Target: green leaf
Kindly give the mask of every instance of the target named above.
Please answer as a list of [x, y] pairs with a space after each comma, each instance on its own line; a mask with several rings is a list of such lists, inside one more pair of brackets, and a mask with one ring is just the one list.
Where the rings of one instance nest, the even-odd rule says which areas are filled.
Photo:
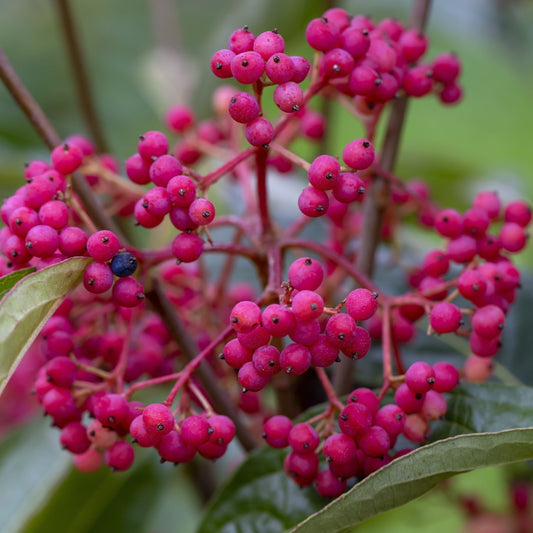
[[61, 450], [58, 441], [58, 431], [50, 428], [49, 420], [39, 419], [9, 434], [0, 444], [0, 492], [2, 496], [0, 500], [0, 521], [2, 533], [16, 533], [21, 531], [21, 527], [47, 500], [68, 471], [71, 463], [69, 454]]
[[445, 479], [457, 474], [489, 466], [527, 460], [533, 458], [533, 428], [508, 430], [500, 432], [458, 436], [436, 442], [420, 448], [394, 461], [365, 479], [321, 510], [300, 523], [292, 531], [300, 533], [314, 533], [321, 531], [332, 533], [347, 533], [352, 527], [381, 513], [404, 504], [423, 494]]
[[72, 258], [27, 276], [14, 285], [0, 301], [0, 394], [27, 350], [31, 345], [45, 323], [59, 306], [68, 293], [76, 287], [82, 278], [83, 270], [91, 260], [90, 258]]
[[198, 533], [277, 533], [293, 526], [310, 514], [321, 508], [325, 501], [311, 488], [298, 489], [294, 482], [287, 477], [283, 470], [283, 461], [288, 450], [277, 450], [265, 447], [253, 452], [239, 467], [233, 476], [217, 493], [211, 502], [198, 529]]
[[522, 386], [513, 386], [492, 382], [484, 383], [466, 383], [459, 386], [448, 396], [448, 409], [445, 416], [446, 424], [450, 426], [446, 436], [468, 433], [474, 433], [495, 432], [510, 428], [518, 428], [531, 427], [533, 423], [533, 388]]
[[0, 299], [4, 296], [6, 292], [12, 288], [18, 281], [26, 276], [31, 273], [35, 272], [35, 267], [30, 267], [24, 269], [18, 270], [11, 273], [0, 278]]

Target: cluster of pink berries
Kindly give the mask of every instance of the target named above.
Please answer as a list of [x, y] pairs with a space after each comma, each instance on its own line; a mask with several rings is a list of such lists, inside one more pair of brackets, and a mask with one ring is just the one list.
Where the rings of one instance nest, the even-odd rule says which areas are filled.
[[[52, 417], [54, 424], [61, 429], [59, 440], [62, 447], [72, 453], [75, 465], [80, 471], [91, 472], [99, 469], [104, 462], [114, 471], [123, 471], [129, 469], [133, 463], [135, 455], [134, 444], [146, 448], [152, 447], [156, 449], [162, 462], [168, 461], [177, 464], [190, 462], [197, 453], [208, 459], [214, 459], [223, 455], [235, 434], [235, 426], [230, 419], [222, 415], [196, 415], [184, 416], [178, 424], [170, 407], [160, 403], [145, 405], [137, 401], [128, 401], [123, 395], [103, 392], [93, 394], [87, 399], [82, 407], [78, 407], [74, 399], [65, 387], [78, 370], [62, 361], [62, 365], [50, 363], [44, 367], [36, 385], [37, 394], [46, 413]], [[87, 425], [80, 420], [84, 409], [95, 419]], [[57, 358], [49, 363], [59, 362]], [[125, 438], [131, 435], [131, 442]]]
[[[46, 161], [34, 160], [27, 164], [25, 171], [26, 184], [17, 190], [15, 194], [4, 201], [0, 211], [1, 218], [6, 225], [0, 232], [0, 252], [5, 256], [0, 264], [2, 274], [17, 268], [35, 266], [40, 269], [71, 257], [88, 255], [96, 261], [88, 265], [84, 273], [84, 284], [87, 290], [95, 294], [102, 294], [113, 287], [112, 298], [118, 306], [132, 307], [139, 304], [145, 296], [142, 285], [131, 276], [136, 270], [137, 262], [134, 256], [126, 252], [119, 253], [120, 247], [119, 240], [113, 232], [105, 230], [96, 232], [88, 237], [86, 232], [77, 225], [80, 221], [78, 214], [71, 207], [71, 198], [74, 194], [67, 184], [67, 176], [78, 170], [86, 157], [94, 156], [95, 150], [90, 141], [79, 135], [72, 137], [51, 152], [51, 167]], [[113, 170], [112, 159], [108, 157], [102, 164]]]
[[[370, 389], [363, 387], [357, 388], [349, 394], [346, 405], [341, 406], [336, 426], [334, 426], [331, 411], [316, 417], [310, 421], [293, 425], [290, 419], [282, 415], [275, 415], [265, 422], [263, 436], [268, 444], [276, 449], [290, 446], [291, 450], [285, 459], [284, 466], [286, 474], [300, 486], [315, 484], [317, 491], [324, 497], [335, 498], [345, 491], [350, 478], [362, 479], [387, 464], [394, 458], [411, 450], [404, 448], [394, 453], [394, 447], [400, 434], [413, 443], [422, 443], [429, 433], [428, 421], [442, 418], [446, 411], [446, 401], [441, 393], [452, 391], [458, 383], [459, 373], [453, 365], [441, 361], [432, 366], [422, 362], [416, 362], [405, 373], [405, 381], [395, 392], [394, 402], [380, 406], [380, 398]], [[320, 471], [320, 451], [328, 466]]]
[[[294, 376], [300, 376], [311, 367], [328, 367], [339, 360], [339, 352], [352, 359], [362, 359], [370, 348], [370, 336], [367, 330], [357, 325], [358, 321], [370, 319], [377, 310], [377, 294], [363, 288], [352, 291], [345, 300], [347, 313], [341, 313], [339, 309], [326, 308], [322, 297], [318, 292], [324, 276], [323, 268], [319, 262], [309, 257], [303, 257], [293, 262], [288, 269], [289, 282], [284, 284], [284, 293], [280, 298], [280, 303], [270, 304], [262, 310], [257, 304], [251, 301], [241, 301], [234, 306], [230, 314], [230, 322], [236, 334], [236, 338], [227, 342], [221, 355], [229, 366], [238, 370], [238, 379], [244, 391], [260, 391], [267, 385], [271, 377], [281, 371]], [[287, 336], [293, 341], [280, 350], [270, 342], [274, 339], [282, 339]]]
[[[284, 39], [276, 30], [264, 32], [256, 37], [247, 27], [233, 31], [229, 41], [229, 48], [216, 51], [211, 60], [211, 70], [218, 78], [232, 78], [245, 85], [254, 84], [255, 90], [261, 92], [264, 86], [277, 85], [272, 96], [275, 103], [284, 113], [295, 113], [302, 109], [304, 102], [304, 93], [299, 84], [305, 80], [310, 69], [310, 64], [303, 56], [286, 56]], [[269, 120], [261, 116], [261, 107], [256, 97], [246, 92], [239, 92], [231, 97], [229, 104], [229, 113], [233, 120], [245, 125], [244, 133], [247, 140], [252, 146], [268, 146], [274, 136], [274, 127]]]
[[215, 218], [215, 207], [207, 198], [197, 197], [196, 183], [184, 173], [182, 164], [176, 157], [168, 154], [169, 142], [166, 136], [158, 131], [149, 131], [140, 136], [138, 151], [126, 161], [126, 173], [134, 183], [144, 185], [151, 183], [156, 185], [149, 190], [135, 203], [134, 216], [142, 227], [151, 228], [158, 226], [168, 214], [172, 223], [180, 232], [174, 239], [172, 245], [172, 253], [180, 262], [192, 262], [199, 258], [203, 250], [203, 241], [195, 231], [200, 227], [207, 226]]
[[0, 210], [0, 216], [5, 225], [0, 232], [0, 250], [5, 257], [1, 264], [3, 273], [9, 271], [13, 266], [21, 268], [31, 265], [43, 266], [54, 263], [58, 257], [70, 257], [84, 254], [87, 238], [85, 232], [74, 225], [71, 212], [66, 202], [67, 186], [66, 175], [76, 170], [81, 165], [83, 156], [81, 150], [73, 143], [66, 143], [52, 151], [52, 167], [44, 161], [32, 161], [25, 169], [26, 184], [19, 188], [14, 195], [5, 200]]
[[[32, 264], [40, 268], [77, 255], [93, 258], [83, 274], [83, 288], [66, 300], [43, 328], [31, 350], [41, 365], [33, 385], [38, 402], [61, 431], [60, 440], [82, 471], [93, 471], [104, 462], [114, 470], [126, 470], [134, 462], [135, 446], [156, 448], [163, 462], [188, 463], [197, 453], [212, 460], [223, 455], [236, 432], [231, 419], [214, 413], [193, 373], [202, 360], [220, 380], [237, 378], [241, 389], [238, 403], [252, 432], [257, 419], [265, 420], [257, 395], [278, 372], [300, 377], [313, 366], [330, 402], [323, 413], [296, 426], [285, 416], [273, 415], [264, 422], [264, 439], [274, 448], [292, 447], [285, 460], [285, 471], [300, 486], [315, 484], [319, 493], [330, 498], [342, 494], [351, 478], [361, 479], [406, 450], [394, 451], [400, 437], [421, 444], [429, 435], [429, 422], [445, 416], [446, 397], [458, 384], [459, 372], [452, 364], [416, 362], [404, 370], [399, 345], [415, 338], [415, 323], [427, 315], [430, 333], [468, 336], [472, 353], [462, 374], [468, 379], [487, 379], [486, 365], [480, 370], [478, 359], [489, 361], [499, 350], [506, 317], [521, 279], [510, 257], [526, 246], [532, 209], [520, 200], [503, 207], [497, 193], [481, 192], [466, 213], [435, 207], [423, 183], [405, 183], [381, 167], [373, 143], [376, 123], [386, 103], [399, 96], [419, 97], [435, 92], [445, 104], [461, 99], [459, 59], [446, 53], [425, 64], [421, 62], [429, 44], [426, 36], [389, 18], [379, 22], [335, 8], [308, 23], [306, 41], [317, 52], [313, 68], [304, 57], [286, 55], [284, 39], [275, 29], [255, 36], [245, 27], [232, 33], [227, 48], [214, 53], [210, 68], [216, 76], [251, 86], [251, 93], [224, 86], [213, 96], [216, 118], [198, 122], [187, 106], [174, 106], [166, 116], [167, 127], [182, 137], [169, 152], [169, 138], [159, 130], [141, 134], [136, 153], [124, 163], [130, 182], [89, 172], [89, 167], [116, 173], [119, 165], [106, 153], [97, 157], [92, 143], [78, 135], [52, 151], [51, 164], [35, 160], [25, 168], [27, 183], [2, 205], [0, 216], [6, 227], [0, 230], [0, 275]], [[360, 236], [362, 212], [349, 212], [365, 201], [365, 189], [376, 178], [389, 181], [391, 198], [381, 236], [392, 239], [396, 223], [415, 211], [420, 222], [447, 240], [441, 249], [430, 251], [410, 278], [412, 290], [397, 297], [380, 292], [353, 266], [356, 255], [352, 240]], [[81, 169], [90, 185], [110, 199], [109, 212], [134, 218], [144, 228], [158, 227], [167, 216], [179, 232], [170, 245], [157, 250], [127, 249], [114, 232], [95, 228], [69, 184], [68, 175]], [[324, 132], [324, 118], [307, 106], [308, 99], [318, 94], [341, 100], [362, 119], [366, 135], [344, 145], [341, 159], [322, 153], [309, 164], [287, 148], [298, 135], [318, 140]], [[384, 384], [379, 394], [363, 386], [353, 390], [345, 404], [338, 399], [325, 371], [341, 358], [364, 359], [373, 340], [383, 340]], [[265, 165], [287, 172], [295, 163], [306, 171], [309, 184], [297, 198], [303, 215], [290, 229], [277, 227], [270, 217]], [[233, 243], [212, 243], [207, 228], [215, 219], [215, 206], [204, 195], [224, 175], [236, 179], [245, 191], [245, 215], [218, 217], [216, 223], [236, 230]], [[148, 307], [141, 281], [153, 274], [173, 309], [167, 312], [183, 325], [182, 346], [189, 345], [191, 363], [179, 362], [181, 352], [162, 318]], [[258, 299], [249, 285], [230, 286], [234, 256], [244, 257], [258, 267], [265, 290]], [[215, 251], [228, 253], [227, 263], [213, 284], [206, 267], [195, 263], [204, 251], [203, 232]], [[147, 405], [129, 399], [140, 388], [175, 382], [166, 402]], [[313, 218], [324, 216], [329, 234], [325, 244], [300, 239], [297, 234]], [[281, 116], [273, 123], [262, 115], [262, 98], [270, 85]], [[302, 257], [289, 264], [287, 281], [281, 283], [285, 251], [291, 246], [322, 258]], [[204, 176], [186, 167], [207, 155], [224, 162]], [[359, 283], [338, 305], [328, 308], [328, 301], [339, 301], [338, 289], [347, 280]], [[223, 363], [213, 356], [221, 346]], [[249, 145], [241, 149], [242, 131]], [[328, 466], [320, 470], [321, 453]], [[257, 191], [251, 186], [255, 170]], [[179, 392], [179, 406], [171, 408]]]
[[399, 20], [385, 19], [377, 23], [365, 15], [351, 16], [342, 8], [333, 8], [326, 11], [321, 18], [313, 19], [306, 28], [306, 40], [312, 48], [322, 53], [319, 66], [320, 72], [337, 90], [353, 98], [356, 111], [363, 115], [378, 113], [385, 103], [393, 99], [400, 91], [409, 96], [422, 97], [433, 91], [437, 93], [442, 103], [451, 104], [456, 102], [462, 97], [462, 90], [457, 81], [461, 68], [460, 62], [456, 56], [448, 53], [437, 56], [431, 63], [421, 63], [422, 59], [428, 48], [428, 38], [417, 30], [405, 28]]

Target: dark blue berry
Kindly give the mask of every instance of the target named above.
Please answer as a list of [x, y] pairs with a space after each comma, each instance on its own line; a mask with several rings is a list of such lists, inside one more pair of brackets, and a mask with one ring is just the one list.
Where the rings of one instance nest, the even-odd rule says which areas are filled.
[[111, 269], [114, 275], [121, 278], [129, 276], [133, 274], [137, 268], [137, 261], [134, 255], [128, 252], [121, 252], [114, 256], [111, 262]]

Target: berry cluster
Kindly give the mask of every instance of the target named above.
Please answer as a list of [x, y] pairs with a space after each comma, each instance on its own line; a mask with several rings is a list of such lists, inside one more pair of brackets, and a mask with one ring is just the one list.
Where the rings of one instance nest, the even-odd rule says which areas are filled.
[[435, 91], [444, 104], [456, 103], [462, 96], [462, 90], [457, 80], [461, 70], [461, 64], [457, 57], [448, 53], [437, 56], [431, 63], [421, 63], [429, 44], [427, 36], [415, 29], [405, 28], [399, 20], [387, 19], [377, 22], [364, 15], [351, 16], [342, 8], [333, 8], [326, 11], [321, 18], [313, 19], [308, 25], [305, 33], [308, 44], [315, 50], [323, 53], [320, 58], [319, 69], [330, 85], [340, 92], [354, 98], [354, 105], [358, 113], [365, 115], [377, 113], [384, 104], [394, 98], [400, 90], [409, 96], [421, 97]]
[[[352, 359], [362, 359], [370, 348], [370, 334], [356, 322], [371, 318], [377, 309], [377, 294], [363, 288], [352, 291], [345, 300], [347, 313], [340, 313], [341, 305], [336, 308], [326, 308], [322, 297], [318, 292], [324, 276], [323, 269], [319, 262], [309, 257], [303, 257], [292, 263], [288, 270], [289, 282], [282, 285], [284, 290], [279, 304], [273, 303], [262, 309], [253, 301], [241, 301], [234, 306], [230, 314], [230, 323], [237, 336], [226, 344], [221, 356], [231, 368], [238, 369], [238, 379], [244, 391], [260, 391], [267, 385], [271, 377], [281, 371], [297, 377], [307, 371], [312, 365], [319, 368], [328, 367], [339, 360], [339, 352]], [[288, 336], [291, 342], [280, 350], [270, 342], [274, 339], [282, 339]]]
[[[149, 131], [139, 137], [138, 152], [126, 160], [126, 173], [134, 183], [142, 185], [152, 183], [156, 186], [148, 190], [135, 204], [134, 215], [140, 225], [147, 228], [153, 228], [159, 225], [167, 214], [175, 227], [181, 232], [173, 239], [172, 252], [179, 261], [188, 263], [199, 259], [203, 249], [203, 241], [195, 231], [211, 223], [215, 216], [215, 207], [207, 198], [197, 197], [196, 184], [191, 178], [183, 174], [183, 165], [176, 157], [168, 154], [169, 142], [166, 136], [158, 131]], [[173, 119], [174, 129], [185, 127], [180, 122], [179, 111], [174, 110]]]
[[[275, 415], [265, 422], [263, 436], [268, 444], [276, 449], [290, 446], [291, 450], [284, 460], [285, 473], [300, 486], [310, 485], [314, 482], [318, 492], [325, 497], [335, 498], [345, 491], [350, 478], [363, 478], [390, 462], [393, 458], [410, 451], [405, 448], [396, 452], [392, 450], [400, 434], [413, 443], [421, 443], [426, 439], [428, 431], [428, 421], [441, 418], [446, 413], [446, 402], [441, 393], [453, 390], [459, 381], [459, 371], [449, 363], [439, 362], [432, 366], [419, 362], [412, 365], [405, 374], [405, 382], [395, 391], [395, 402], [380, 406], [381, 400], [371, 389], [360, 387], [350, 392], [345, 405], [339, 404], [340, 413], [335, 427], [333, 417], [333, 411], [329, 410], [309, 421], [293, 425], [290, 419], [282, 415]], [[320, 452], [326, 462], [327, 468], [320, 470]]]
[[[375, 130], [384, 110], [400, 99], [436, 93], [444, 104], [460, 100], [460, 61], [451, 54], [438, 55], [431, 63], [421, 63], [429, 44], [426, 35], [389, 18], [378, 22], [335, 7], [309, 23], [304, 36], [316, 55], [313, 61], [285, 54], [285, 41], [275, 29], [254, 36], [247, 26], [232, 33], [227, 48], [214, 53], [210, 69], [218, 77], [251, 86], [251, 92], [225, 85], [213, 95], [214, 117], [198, 122], [190, 107], [172, 106], [165, 118], [168, 129], [179, 137], [172, 149], [166, 133], [153, 130], [140, 135], [136, 153], [125, 162], [126, 181], [118, 175], [119, 166], [109, 154], [97, 154], [90, 140], [73, 136], [52, 151], [51, 162], [32, 161], [25, 170], [26, 184], [2, 204], [0, 215], [5, 227], [0, 230], [0, 274], [33, 265], [39, 270], [74, 256], [90, 257], [81, 288], [72, 293], [49, 320], [29, 351], [36, 368], [12, 382], [32, 381], [37, 400], [61, 432], [60, 441], [81, 471], [93, 471], [104, 462], [114, 470], [125, 470], [133, 464], [136, 446], [155, 448], [164, 462], [187, 463], [197, 454], [213, 460], [223, 455], [236, 433], [256, 442], [260, 434], [275, 448], [291, 447], [284, 464], [287, 474], [301, 486], [315, 483], [319, 493], [332, 498], [342, 493], [352, 478], [361, 479], [407, 450], [397, 450], [399, 435], [416, 445], [427, 440], [430, 422], [446, 414], [446, 397], [462, 378], [473, 380], [488, 379], [491, 359], [501, 347], [501, 333], [521, 279], [511, 257], [525, 247], [532, 209], [521, 200], [503, 206], [496, 192], [480, 192], [465, 213], [437, 206], [423, 181], [404, 181], [383, 165], [375, 143]], [[365, 192], [382, 183], [386, 206], [378, 233], [383, 242], [397, 241], [397, 229], [409, 217], [446, 240], [440, 248], [429, 251], [409, 274], [409, 290], [394, 296], [377, 287], [358, 264], [361, 242], [367, 230], [361, 206], [372, 208], [372, 196]], [[323, 413], [297, 424], [271, 410], [260, 391], [284, 374], [305, 380], [310, 370], [316, 373], [328, 401]], [[308, 102], [319, 95], [346, 106], [364, 125], [364, 137], [350, 140], [335, 155], [320, 153], [309, 163], [289, 148], [298, 137], [317, 141], [325, 133], [326, 117], [313, 110]], [[467, 336], [472, 354], [462, 370], [446, 362], [415, 362], [405, 369], [400, 348], [415, 337], [417, 320], [428, 319], [428, 334]], [[166, 245], [144, 249], [129, 244], [119, 231], [86, 212], [83, 195], [72, 189], [72, 173], [83, 175], [106, 213], [151, 230], [168, 217], [179, 233]], [[300, 213], [288, 227], [280, 227], [271, 216], [267, 168], [288, 174], [302, 168], [308, 181], [295, 204]], [[373, 342], [382, 341], [383, 385], [378, 392], [358, 382], [345, 391], [335, 391], [329, 377], [351, 361], [365, 358]], [[218, 215], [207, 195], [225, 177], [243, 193], [230, 214]], [[262, 290], [236, 282], [235, 257], [249, 261], [256, 269]], [[171, 384], [166, 400], [146, 406], [131, 398], [139, 389]], [[269, 87], [280, 114], [271, 120], [263, 116], [263, 98]], [[303, 238], [303, 228], [325, 227], [324, 242]], [[224, 253], [224, 264], [213, 276], [209, 253]], [[220, 226], [235, 232], [226, 243], [210, 238]], [[199, 364], [213, 378], [200, 382]], [[290, 250], [298, 250], [297, 258], [288, 264]], [[337, 395], [353, 389], [344, 403]], [[328, 465], [320, 471], [320, 456]]]

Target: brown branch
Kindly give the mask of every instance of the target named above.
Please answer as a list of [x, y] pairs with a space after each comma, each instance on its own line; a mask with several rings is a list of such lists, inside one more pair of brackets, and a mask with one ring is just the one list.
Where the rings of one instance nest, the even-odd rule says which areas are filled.
[[[360, 247], [357, 254], [356, 265], [358, 270], [371, 277], [374, 269], [375, 254], [379, 243], [383, 223], [387, 209], [390, 203], [390, 182], [377, 175], [371, 185], [365, 199], [363, 217], [364, 221]], [[386, 129], [379, 165], [387, 171], [393, 171], [395, 166], [407, 108], [408, 100], [406, 96], [402, 96], [393, 102]], [[353, 361], [346, 359], [335, 368], [334, 383], [338, 394], [344, 394], [350, 391], [353, 373]], [[412, 28], [423, 31], [428, 18], [431, 0], [413, 0], [410, 23]]]
[[85, 60], [80, 45], [78, 33], [76, 29], [69, 0], [57, 0], [57, 5], [61, 24], [66, 42], [65, 47], [68, 51], [71, 67], [73, 71], [79, 100], [82, 113], [86, 124], [92, 138], [96, 144], [97, 148], [100, 153], [108, 151], [107, 143], [104, 138], [100, 120], [99, 119], [91, 90], [91, 86]]
[[20, 108], [26, 116], [39, 136], [50, 150], [57, 146], [61, 143], [61, 139], [48, 119], [42, 110], [26, 88], [11, 65], [1, 47], [0, 48], [0, 78]]

